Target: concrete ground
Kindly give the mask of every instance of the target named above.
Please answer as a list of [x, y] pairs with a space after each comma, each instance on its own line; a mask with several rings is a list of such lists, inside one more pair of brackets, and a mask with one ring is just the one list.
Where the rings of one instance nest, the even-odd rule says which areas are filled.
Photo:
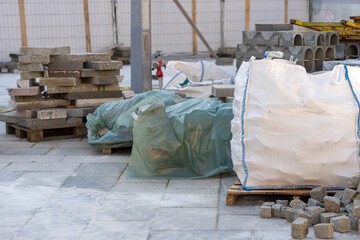
[[[131, 151], [127, 149], [113, 155], [103, 155], [88, 144], [86, 139], [77, 139], [35, 143], [30, 143], [25, 140], [20, 140], [13, 135], [5, 135], [5, 124], [0, 123], [0, 240], [7, 240], [103, 240], [183, 240], [258, 239], [290, 239], [290, 224], [283, 219], [263, 219], [259, 217], [260, 207], [263, 202], [274, 198], [248, 196], [240, 198], [234, 206], [225, 206], [226, 191], [237, 179], [232, 173], [201, 180], [127, 180], [125, 174]], [[0, 106], [7, 106], [7, 98], [6, 88], [15, 85], [18, 74], [0, 74]], [[358, 239], [356, 233], [342, 234], [335, 233], [336, 239]], [[315, 238], [311, 229], [308, 240]]]

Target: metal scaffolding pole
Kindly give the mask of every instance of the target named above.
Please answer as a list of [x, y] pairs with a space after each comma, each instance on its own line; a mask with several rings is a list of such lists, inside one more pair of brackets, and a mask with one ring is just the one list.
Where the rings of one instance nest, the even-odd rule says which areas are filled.
[[131, 3], [131, 71], [131, 88], [135, 93], [139, 93], [152, 90], [151, 59], [151, 15], [150, 0], [132, 0]]

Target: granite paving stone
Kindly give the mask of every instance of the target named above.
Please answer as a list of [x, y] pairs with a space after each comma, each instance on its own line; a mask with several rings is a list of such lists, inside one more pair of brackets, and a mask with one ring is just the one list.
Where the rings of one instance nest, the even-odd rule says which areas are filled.
[[119, 177], [122, 172], [125, 168], [127, 164], [118, 164], [98, 163], [84, 163], [76, 170], [75, 174], [78, 176], [115, 176]]
[[40, 212], [45, 213], [49, 213], [56, 212], [54, 213], [69, 212], [78, 213], [78, 215], [92, 217], [96, 214], [96, 212], [101, 205], [104, 199], [106, 193], [103, 191], [88, 189], [63, 188], [55, 192], [49, 199], [41, 208]]
[[90, 221], [90, 219], [86, 217], [82, 217], [75, 213], [38, 213], [20, 230], [19, 236], [27, 236], [46, 237], [49, 239], [53, 236], [74, 237], [74, 239], [79, 238], [79, 237]]
[[17, 227], [0, 227], [0, 239], [5, 240], [10, 240], [14, 238], [16, 234], [19, 230], [19, 228]]
[[170, 189], [168, 188], [165, 193], [161, 205], [163, 207], [217, 207], [218, 195], [218, 189], [211, 188], [209, 189]]
[[286, 230], [290, 228], [290, 224], [285, 221], [287, 220], [277, 218], [267, 219], [260, 218], [260, 216], [244, 215], [219, 215], [218, 226], [219, 230], [237, 230], [254, 231], [274, 230], [275, 225], [277, 231]]
[[130, 155], [125, 155], [121, 154], [123, 155], [112, 155], [92, 156], [81, 156], [80, 158], [77, 156], [65, 156], [61, 161], [61, 162], [66, 163], [112, 163], [128, 163], [130, 159]]
[[160, 208], [158, 212], [153, 221], [152, 228], [154, 230], [168, 230], [172, 229], [193, 230], [215, 230], [216, 226], [217, 208]]
[[45, 186], [52, 187], [60, 187], [66, 180], [70, 175], [72, 173], [62, 172], [25, 172], [24, 174], [15, 181], [14, 180], [13, 186], [20, 187]]
[[252, 231], [229, 231], [197, 230], [155, 230], [151, 231], [148, 240], [178, 240], [181, 238], [181, 240], [217, 240], [222, 239], [231, 240], [248, 239], [252, 239]]
[[69, 163], [64, 164], [62, 163], [36, 163], [38, 162], [32, 163], [22, 163], [16, 162], [18, 163], [12, 163], [3, 170], [8, 171], [22, 171], [43, 172], [73, 172], [79, 167], [79, 163], [73, 163], [75, 164]]
[[13, 147], [8, 147], [6, 148], [0, 148], [0, 155], [43, 155], [49, 152], [50, 150], [50, 148], [31, 148]]
[[54, 163], [58, 162], [66, 156], [51, 156], [51, 157], [44, 155], [0, 155], [0, 162], [4, 162], [9, 163], [14, 162], [12, 163], [19, 162], [19, 163], [22, 162], [26, 163], [33, 162], [43, 163], [47, 162], [50, 163]]
[[116, 176], [106, 177], [82, 176], [72, 176], [67, 179], [67, 181], [63, 184], [62, 188], [77, 188], [92, 189], [104, 191], [109, 191], [115, 183], [117, 181], [118, 177]]
[[95, 221], [93, 220], [85, 230], [82, 235], [81, 240], [88, 240], [92, 239], [101, 240], [118, 240], [122, 239], [131, 240], [146, 240], [150, 230], [151, 222], [149, 221]]

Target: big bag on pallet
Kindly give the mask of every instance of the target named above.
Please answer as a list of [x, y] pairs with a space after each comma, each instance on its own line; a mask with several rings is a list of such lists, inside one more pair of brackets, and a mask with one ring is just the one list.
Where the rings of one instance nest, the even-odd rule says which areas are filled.
[[296, 188], [323, 185], [334, 188], [342, 187], [346, 178], [360, 175], [359, 164], [359, 108], [360, 86], [360, 68], [341, 65], [335, 66], [332, 71], [310, 74], [301, 66], [296, 65], [292, 62], [280, 59], [276, 60], [267, 59], [257, 60], [252, 59], [247, 63], [243, 63], [238, 72], [235, 81], [235, 97], [233, 105], [234, 118], [231, 123], [233, 137], [231, 141], [231, 148], [234, 168], [245, 189]]

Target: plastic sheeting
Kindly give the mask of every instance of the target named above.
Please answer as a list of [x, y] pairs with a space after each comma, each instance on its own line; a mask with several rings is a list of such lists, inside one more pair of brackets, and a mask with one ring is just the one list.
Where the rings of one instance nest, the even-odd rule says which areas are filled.
[[235, 98], [233, 105], [234, 117], [232, 124], [233, 138], [231, 142], [232, 158], [235, 170], [245, 189], [311, 187], [319, 185], [324, 185], [330, 187], [342, 187], [346, 178], [359, 175], [359, 120], [360, 68], [338, 65], [332, 71], [313, 74], [307, 74], [304, 68], [283, 60], [252, 60], [248, 63], [244, 63], [240, 68], [236, 77]]
[[232, 80], [231, 76], [225, 71], [213, 63], [201, 60], [200, 62], [195, 62], [169, 61], [166, 68], [164, 72], [163, 83], [163, 90], [171, 90], [180, 91], [188, 96], [200, 98], [208, 98], [211, 94], [211, 84], [229, 84]]
[[[105, 148], [115, 148], [132, 146], [132, 142], [133, 138], [132, 131], [133, 128], [131, 114], [139, 107], [161, 99], [164, 104], [168, 106], [184, 101], [184, 98], [177, 96], [175, 92], [157, 91], [151, 91], [144, 93], [135, 95], [134, 97], [129, 99], [105, 103], [96, 109], [94, 113], [87, 116], [87, 124], [89, 144], [96, 148], [102, 149]], [[100, 137], [98, 135], [98, 131], [104, 128], [108, 128], [110, 130], [104, 136]]]
[[[230, 148], [231, 132], [231, 122], [233, 115], [231, 103], [224, 103], [216, 99], [181, 98], [173, 92], [159, 91], [152, 91], [147, 93], [139, 94], [130, 99], [107, 103], [99, 107], [93, 114], [89, 114], [87, 125], [89, 133], [89, 142], [92, 146], [100, 148], [125, 147], [133, 145], [131, 157], [127, 171], [128, 178], [158, 178], [171, 179], [198, 178], [207, 177], [224, 172], [233, 171]], [[102, 137], [98, 137], [98, 131], [105, 127], [111, 130]]]

